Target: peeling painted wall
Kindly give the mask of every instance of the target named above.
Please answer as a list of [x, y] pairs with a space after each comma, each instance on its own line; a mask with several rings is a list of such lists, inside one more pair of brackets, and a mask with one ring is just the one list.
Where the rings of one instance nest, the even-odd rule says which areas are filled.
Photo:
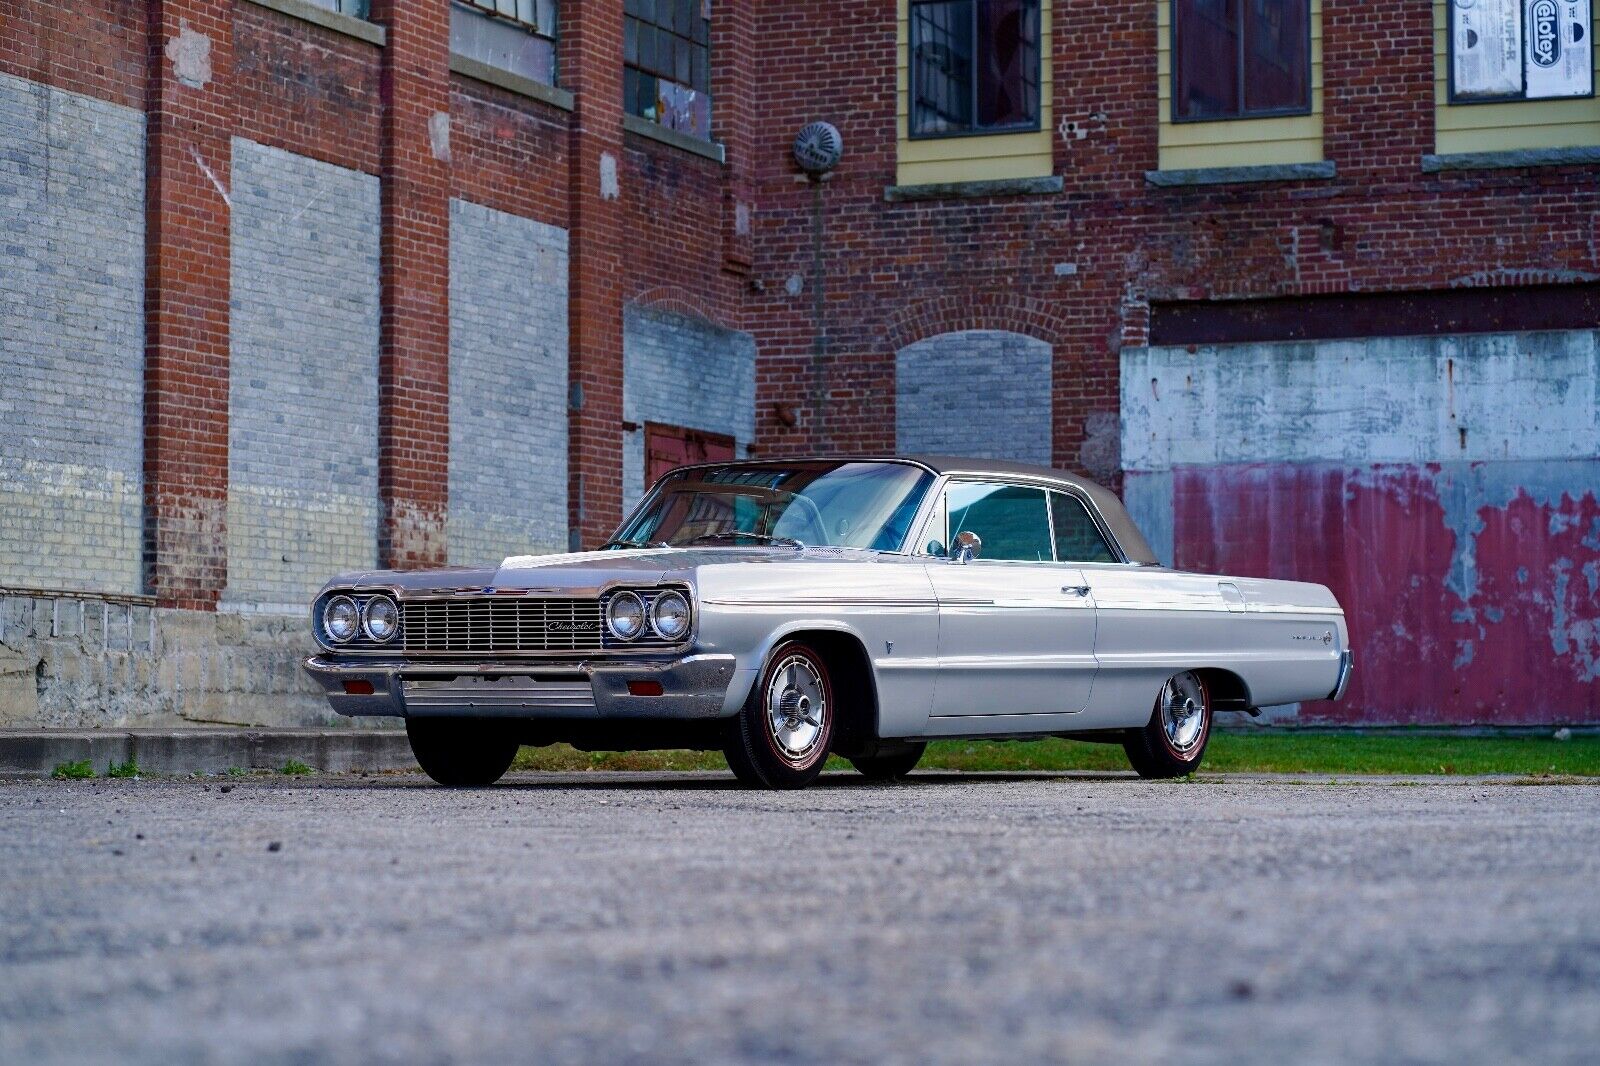
[[1343, 702], [1304, 704], [1297, 717], [1308, 722], [1521, 724], [1600, 721], [1600, 333], [1576, 331], [1335, 342], [1125, 350], [1122, 356], [1126, 498], [1160, 557], [1184, 568], [1318, 581], [1332, 587], [1347, 610], [1359, 669]]

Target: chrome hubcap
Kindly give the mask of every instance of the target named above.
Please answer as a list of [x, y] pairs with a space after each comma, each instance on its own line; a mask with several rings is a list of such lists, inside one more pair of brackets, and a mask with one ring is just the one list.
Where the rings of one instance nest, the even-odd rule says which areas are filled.
[[1173, 749], [1181, 754], [1194, 749], [1203, 738], [1206, 727], [1206, 692], [1198, 677], [1193, 672], [1186, 672], [1170, 679], [1163, 688], [1159, 703], [1162, 725], [1167, 738]]
[[815, 666], [803, 656], [793, 655], [784, 659], [773, 673], [767, 692], [766, 707], [771, 735], [780, 753], [790, 760], [801, 761], [812, 754], [822, 739], [828, 710], [822, 680]]

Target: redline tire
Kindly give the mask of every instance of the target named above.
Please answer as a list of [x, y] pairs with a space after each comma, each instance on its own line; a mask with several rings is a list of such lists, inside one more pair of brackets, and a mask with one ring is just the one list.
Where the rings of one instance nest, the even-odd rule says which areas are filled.
[[1140, 729], [1129, 733], [1124, 742], [1125, 751], [1134, 769], [1141, 777], [1149, 779], [1170, 779], [1194, 773], [1199, 768], [1208, 745], [1214, 711], [1208, 687], [1201, 675], [1187, 670], [1168, 679], [1158, 696], [1149, 722]]
[[747, 787], [774, 789], [796, 789], [808, 786], [819, 776], [830, 751], [837, 712], [830, 672], [824, 655], [801, 640], [784, 641], [772, 651], [744, 707], [731, 723], [724, 753], [736, 778]]

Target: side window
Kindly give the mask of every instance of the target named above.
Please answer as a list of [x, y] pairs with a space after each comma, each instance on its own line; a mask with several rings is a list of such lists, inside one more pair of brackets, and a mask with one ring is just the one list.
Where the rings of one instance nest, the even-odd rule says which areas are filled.
[[910, 133], [916, 137], [1038, 129], [1041, 109], [1041, 25], [1040, 0], [913, 0], [910, 9]]
[[1056, 560], [1063, 562], [1113, 562], [1118, 561], [1081, 501], [1066, 493], [1052, 491], [1050, 495]]
[[1053, 558], [1047, 499], [1044, 489], [993, 483], [955, 483], [948, 489], [949, 533], [951, 541], [961, 532], [972, 531], [983, 541], [978, 558], [995, 561], [1051, 562]]
[[1310, 0], [1175, 0], [1173, 5], [1172, 56], [1172, 117], [1174, 121], [1213, 120], [1305, 113], [1311, 110]]

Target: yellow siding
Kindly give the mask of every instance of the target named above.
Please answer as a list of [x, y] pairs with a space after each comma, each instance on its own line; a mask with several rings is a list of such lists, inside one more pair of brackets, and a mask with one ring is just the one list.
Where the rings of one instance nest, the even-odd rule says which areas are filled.
[[1159, 137], [1159, 167], [1164, 170], [1321, 162], [1323, 158], [1323, 123], [1322, 0], [1311, 0], [1312, 113], [1304, 116], [1228, 120], [1177, 124], [1171, 121], [1171, 8], [1169, 0], [1157, 0], [1159, 35], [1158, 75], [1160, 116]]
[[1051, 61], [1052, 2], [1041, 4], [1042, 67], [1041, 72], [1041, 129], [1035, 132], [942, 138], [911, 141], [908, 136], [909, 88], [909, 0], [897, 0], [897, 124], [898, 148], [896, 184], [909, 185], [1038, 177], [1053, 174], [1052, 143], [1053, 119]]
[[[1434, 0], [1436, 132], [1435, 152], [1445, 154], [1600, 145], [1600, 100], [1589, 98], [1481, 104], [1452, 105], [1448, 102], [1449, 82], [1448, 13], [1445, 0]], [[1600, 49], [1596, 49], [1597, 73], [1600, 73]]]

